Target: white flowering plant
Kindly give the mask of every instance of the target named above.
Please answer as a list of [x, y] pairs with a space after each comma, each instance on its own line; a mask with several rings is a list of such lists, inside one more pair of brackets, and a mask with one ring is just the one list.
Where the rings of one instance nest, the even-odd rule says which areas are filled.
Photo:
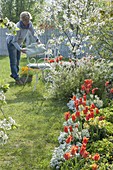
[[102, 101], [96, 96], [96, 98], [90, 94], [92, 91], [94, 96], [95, 93], [97, 89], [98, 91], [98, 87], [93, 89], [92, 88], [93, 81], [91, 79], [87, 79], [81, 87], [82, 93], [78, 93], [77, 95], [73, 95], [73, 96], [67, 105], [68, 105], [70, 111], [64, 113], [65, 122], [63, 123], [64, 129], [64, 131], [60, 133], [60, 134], [59, 138], [58, 136], [59, 146], [55, 148], [52, 158], [50, 162], [50, 166], [55, 169], [62, 169], [62, 168], [66, 163], [66, 162], [70, 163], [64, 168], [67, 168], [72, 165], [69, 161], [73, 162], [74, 168], [81, 169], [82, 169], [83, 164], [79, 164], [74, 160], [79, 160], [80, 163], [81, 159], [84, 163], [87, 159], [87, 164], [89, 164], [89, 169], [96, 170], [97, 170], [99, 166], [97, 162], [101, 160], [100, 154], [98, 153], [89, 153], [89, 146], [93, 141], [100, 140], [104, 138], [106, 134], [105, 128], [106, 124], [105, 118], [104, 116], [100, 114], [99, 107], [100, 109], [103, 105]]
[[0, 28], [8, 28], [9, 33], [8, 31], [7, 35], [10, 34], [14, 34], [15, 35], [19, 29], [15, 23], [11, 21], [6, 17], [4, 18], [0, 18]]
[[12, 119], [12, 117], [7, 117], [9, 118], [5, 118], [2, 120], [0, 120], [0, 130], [1, 128], [0, 133], [0, 144], [2, 144], [2, 145], [7, 143], [8, 138], [7, 131], [11, 130], [12, 129], [17, 126], [15, 121], [16, 120]]
[[3, 118], [0, 119], [0, 145], [6, 144], [8, 139], [7, 131], [8, 131], [17, 127], [15, 120], [11, 117], [6, 118], [8, 117], [6, 117], [2, 108], [2, 106], [6, 104], [6, 98], [4, 93], [8, 90], [9, 86], [8, 84], [3, 84], [5, 85], [1, 85], [0, 88], [0, 110], [2, 114]]

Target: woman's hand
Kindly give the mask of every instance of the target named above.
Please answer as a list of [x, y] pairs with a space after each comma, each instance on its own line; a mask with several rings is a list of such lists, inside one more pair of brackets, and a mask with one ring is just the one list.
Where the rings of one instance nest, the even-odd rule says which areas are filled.
[[26, 48], [22, 48], [21, 51], [22, 53], [26, 53]]

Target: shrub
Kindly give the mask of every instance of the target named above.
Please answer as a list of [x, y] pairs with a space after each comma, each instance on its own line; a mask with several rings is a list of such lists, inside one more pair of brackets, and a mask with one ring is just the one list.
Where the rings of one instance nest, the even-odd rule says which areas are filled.
[[110, 106], [105, 108], [101, 110], [102, 115], [104, 113], [105, 116], [107, 121], [111, 122], [112, 124], [113, 122], [113, 105]]
[[85, 58], [85, 57], [81, 59], [76, 60], [76, 66], [73, 61], [70, 65], [63, 66], [65, 65], [61, 64], [63, 65], [57, 65], [57, 69], [53, 67], [50, 74], [51, 74], [52, 79], [53, 83], [51, 85], [49, 90], [52, 95], [56, 97], [61, 99], [64, 98], [70, 98], [72, 95], [72, 93], [76, 93], [78, 88], [79, 90], [80, 88], [80, 84], [83, 83], [84, 79], [92, 79], [94, 83], [94, 87], [98, 87], [99, 88], [97, 93], [99, 97], [100, 97], [104, 100], [105, 104], [107, 101], [105, 101], [106, 97], [105, 86], [105, 82], [112, 79], [112, 70], [110, 66], [109, 65], [109, 61], [107, 61], [103, 59], [95, 60], [94, 57], [89, 57]]

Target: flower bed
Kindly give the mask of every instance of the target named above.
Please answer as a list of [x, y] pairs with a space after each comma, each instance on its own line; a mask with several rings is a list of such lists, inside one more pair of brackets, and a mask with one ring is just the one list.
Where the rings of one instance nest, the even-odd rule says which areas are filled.
[[[108, 140], [109, 145], [107, 145], [109, 149], [109, 153], [108, 156], [105, 150], [104, 152], [103, 146], [105, 149], [104, 142], [103, 145], [102, 141], [106, 141], [109, 137], [112, 141], [113, 139], [113, 133], [108, 130], [107, 131], [107, 127], [111, 125], [105, 120], [105, 117], [103, 113], [100, 108], [102, 108], [103, 104], [103, 103], [95, 94], [98, 89], [99, 88], [93, 88], [93, 82], [91, 79], [87, 79], [81, 87], [81, 91], [72, 97], [68, 104], [67, 104], [70, 110], [65, 113], [64, 115], [65, 121], [63, 125], [64, 127], [64, 131], [60, 133], [60, 135], [58, 139], [60, 145], [56, 148], [55, 148], [50, 164], [52, 168], [59, 169], [66, 169], [71, 168], [69, 169], [86, 170], [84, 169], [91, 170], [103, 170], [105, 167], [109, 169], [109, 168], [113, 168], [112, 164], [113, 160], [113, 146], [112, 142]], [[102, 144], [101, 147], [99, 143], [99, 142]], [[101, 148], [98, 148], [98, 143], [100, 147]]]

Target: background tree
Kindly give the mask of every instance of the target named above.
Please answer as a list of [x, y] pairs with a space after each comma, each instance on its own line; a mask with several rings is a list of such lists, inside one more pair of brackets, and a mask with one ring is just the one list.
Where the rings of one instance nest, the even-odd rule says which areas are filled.
[[[97, 0], [61, 0], [63, 1], [57, 0], [53, 0], [51, 5], [48, 3], [44, 6], [40, 8], [41, 13], [40, 18], [37, 19], [37, 24], [39, 24], [41, 30], [44, 29], [51, 28], [51, 27], [59, 31], [59, 35], [57, 34], [53, 36], [54, 41], [50, 41], [56, 45], [59, 45], [59, 43], [63, 42], [69, 47], [71, 54], [75, 57], [79, 57], [81, 54], [85, 55], [84, 51], [85, 52], [94, 55], [103, 57], [111, 55], [112, 57], [112, 48], [113, 50], [112, 39], [113, 37], [111, 28], [113, 27], [112, 22], [112, 12], [112, 8], [111, 1], [101, 0], [103, 1]], [[54, 30], [53, 33], [55, 33]]]
[[[37, 3], [37, 0], [27, 0], [29, 1], [23, 0], [1, 0], [1, 7], [3, 18], [8, 17], [10, 21], [16, 22], [18, 21], [20, 13], [25, 10], [28, 10], [32, 15], [36, 25], [39, 30], [40, 27], [41, 32], [48, 28], [53, 28], [53, 33], [53, 39], [49, 41], [50, 44], [54, 44], [54, 47], [59, 47], [62, 42], [69, 47], [71, 56], [78, 57], [87, 53], [104, 57], [108, 57], [113, 55], [113, 30], [112, 32], [113, 24], [113, 8], [111, 0], [107, 1], [105, 0], [99, 1], [101, 0], [61, 0], [63, 1], [57, 0], [53, 0], [52, 3], [48, 3], [48, 1], [40, 0]], [[58, 30], [56, 33], [54, 30]]]
[[99, 13], [98, 9], [95, 4], [92, 0], [65, 0], [59, 1], [61, 0], [55, 0], [57, 1], [53, 1], [51, 5], [49, 4], [47, 4], [44, 8], [42, 13], [42, 17], [39, 22], [39, 24], [46, 28], [48, 26], [50, 26], [59, 31], [59, 35], [60, 36], [56, 35], [57, 39], [56, 40], [57, 42], [61, 41], [60, 42], [64, 41], [65, 44], [69, 46], [70, 51], [74, 57], [78, 56], [82, 53], [84, 54], [85, 49], [87, 51], [88, 51], [90, 47], [89, 42], [89, 34], [90, 26], [91, 22], [90, 22], [93, 15], [97, 15]]
[[92, 37], [91, 35], [91, 39], [92, 45], [96, 51], [97, 51], [99, 56], [106, 58], [111, 58], [113, 55], [113, 28], [112, 30], [113, 26], [113, 1], [102, 1], [100, 4], [100, 17], [98, 18], [97, 19], [94, 15], [93, 21], [94, 19], [94, 24], [92, 25], [93, 35]]
[[37, 0], [4, 0], [6, 1], [2, 0], [1, 0], [1, 4], [2, 14], [3, 18], [7, 17], [8, 19], [14, 22], [17, 22], [19, 18], [20, 13], [23, 11], [29, 11], [32, 15], [34, 20], [34, 15], [35, 13], [34, 8], [36, 3], [38, 4], [39, 2], [39, 4], [44, 2], [44, 0], [39, 0], [37, 3]]

